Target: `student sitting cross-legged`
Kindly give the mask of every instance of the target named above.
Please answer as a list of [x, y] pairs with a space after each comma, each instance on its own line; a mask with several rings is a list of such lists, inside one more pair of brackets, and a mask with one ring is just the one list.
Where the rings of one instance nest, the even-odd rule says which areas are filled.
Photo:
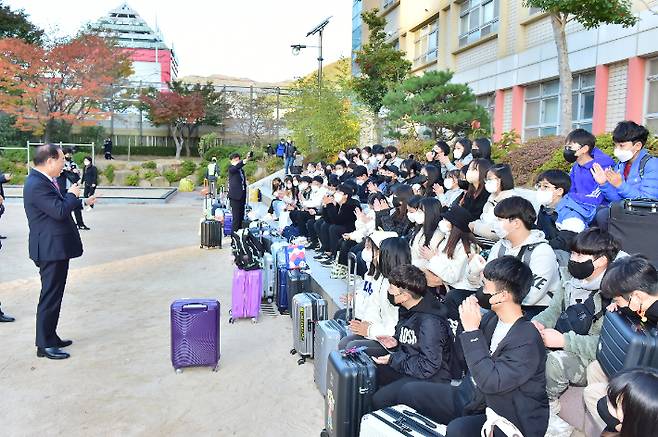
[[[549, 413], [545, 374], [546, 354], [543, 342], [539, 333], [530, 322], [524, 319], [521, 303], [530, 290], [532, 279], [532, 272], [526, 264], [512, 256], [503, 256], [488, 263], [484, 270], [484, 286], [473, 296], [469, 296], [461, 305], [459, 310], [463, 331], [455, 345], [461, 348], [468, 372], [459, 386], [443, 383], [411, 382], [403, 386], [398, 397], [398, 403], [412, 407], [436, 421], [448, 425], [446, 437], [461, 436], [478, 436], [486, 420], [485, 407], [490, 409], [519, 429], [524, 437], [543, 437], [547, 429]], [[497, 430], [492, 434], [497, 437], [505, 434]], [[492, 310], [482, 316], [481, 308]]]
[[451, 378], [449, 363], [453, 346], [452, 336], [444, 315], [444, 309], [436, 297], [426, 291], [427, 283], [421, 270], [410, 264], [395, 267], [390, 273], [388, 295], [390, 300], [394, 305], [403, 307], [406, 311], [401, 314], [393, 336], [381, 336], [377, 339], [387, 350], [388, 354], [372, 358], [377, 364], [377, 379], [379, 390], [373, 395], [373, 406], [377, 409], [395, 405], [401, 385], [414, 381], [422, 381], [449, 382]]

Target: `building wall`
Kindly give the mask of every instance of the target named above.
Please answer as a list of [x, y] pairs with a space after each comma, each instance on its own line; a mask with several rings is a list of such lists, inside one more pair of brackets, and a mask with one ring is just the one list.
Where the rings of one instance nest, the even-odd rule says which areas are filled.
[[497, 57], [498, 44], [498, 40], [497, 38], [458, 54], [455, 57], [455, 63], [457, 71], [468, 69], [489, 62], [495, 61]]
[[504, 91], [504, 106], [503, 129], [504, 132], [510, 131], [512, 128], [512, 104], [513, 100], [512, 98], [513, 94], [511, 89], [509, 89]]
[[609, 76], [608, 95], [606, 119], [606, 131], [612, 131], [617, 123], [625, 118], [626, 105], [627, 77], [628, 62], [625, 61], [610, 65], [609, 70]]

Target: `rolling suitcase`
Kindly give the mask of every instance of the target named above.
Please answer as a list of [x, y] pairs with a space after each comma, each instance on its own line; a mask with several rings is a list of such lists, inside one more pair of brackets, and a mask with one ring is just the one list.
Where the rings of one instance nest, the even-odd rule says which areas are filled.
[[261, 300], [262, 274], [262, 270], [242, 270], [236, 267], [233, 274], [232, 291], [232, 307], [230, 313], [229, 323], [234, 323], [236, 319], [245, 318], [251, 318], [253, 323], [257, 322], [259, 314]]
[[287, 296], [287, 275], [288, 269], [285, 260], [285, 254], [283, 250], [287, 245], [287, 243], [277, 250], [275, 257], [276, 267], [276, 300], [277, 308], [282, 315], [289, 310], [289, 304]]
[[220, 305], [217, 300], [207, 299], [181, 299], [173, 302], [170, 307], [171, 331], [171, 360], [174, 368], [178, 374], [186, 367], [205, 366], [213, 367], [213, 371], [217, 371], [220, 357], [219, 327]]
[[205, 219], [201, 224], [201, 234], [200, 249], [205, 247], [210, 248], [217, 247], [221, 248], [222, 244], [221, 223], [215, 220], [209, 219]]
[[377, 389], [376, 376], [376, 366], [370, 357], [363, 351], [359, 349], [331, 352], [328, 363], [327, 378], [327, 392], [325, 396], [325, 427], [321, 435], [331, 437], [350, 437], [359, 436], [361, 418], [372, 411], [372, 397]]
[[[331, 352], [338, 350], [338, 345], [341, 340], [348, 335], [348, 326], [346, 321], [342, 319], [336, 320], [331, 320], [318, 321], [316, 329], [314, 341], [314, 379], [322, 395], [326, 395], [327, 362]], [[355, 272], [356, 264], [356, 255], [350, 252], [348, 255], [348, 274], [346, 279], [347, 287], [347, 293], [352, 295], [352, 299], [348, 303], [346, 319], [350, 320], [354, 318], [354, 306], [355, 298], [356, 276]]]
[[293, 298], [291, 310], [293, 321], [293, 349], [289, 352], [293, 355], [298, 353], [301, 357], [298, 361], [299, 365], [304, 364], [307, 358], [313, 358], [314, 337], [315, 329], [317, 322], [321, 320], [326, 320], [327, 316], [327, 303], [318, 293], [302, 293], [297, 295]]
[[262, 300], [272, 303], [275, 295], [276, 283], [276, 265], [272, 256], [270, 253], [265, 253], [263, 256], [263, 263], [262, 286]]
[[402, 405], [399, 405], [379, 410], [366, 415], [361, 420], [359, 437], [401, 436], [424, 437], [444, 437], [447, 430], [447, 426], [438, 424], [430, 419], [418, 413], [412, 408]]
[[286, 276], [286, 286], [287, 308], [292, 308], [292, 300], [295, 295], [305, 292], [311, 292], [311, 283], [310, 276], [308, 273], [298, 270], [288, 270]]
[[636, 367], [647, 367], [658, 369], [658, 331], [654, 328], [648, 328], [636, 318], [630, 318], [617, 312], [607, 312], [604, 319], [597, 350], [597, 359], [605, 374], [610, 378], [614, 377], [620, 370]]
[[228, 236], [231, 235], [232, 231], [232, 213], [226, 210], [225, 212], [224, 210], [224, 225], [223, 229], [224, 233], [224, 236]]
[[658, 233], [654, 232], [647, 232], [648, 229], [654, 229], [658, 223], [658, 200], [639, 199], [635, 200], [626, 199], [621, 201], [610, 204], [609, 228], [609, 232], [616, 240], [620, 242], [624, 251], [631, 254], [638, 253], [645, 255], [651, 261], [654, 266], [658, 267]]

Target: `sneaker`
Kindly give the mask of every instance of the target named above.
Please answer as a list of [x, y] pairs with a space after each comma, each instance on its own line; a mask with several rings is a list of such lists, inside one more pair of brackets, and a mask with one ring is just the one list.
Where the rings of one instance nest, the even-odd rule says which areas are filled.
[[345, 278], [346, 276], [346, 267], [340, 264], [334, 264], [331, 272], [330, 277], [336, 279], [341, 278]]
[[332, 267], [335, 261], [330, 258], [332, 257], [328, 257], [327, 259], [320, 261], [320, 264], [324, 267]]
[[328, 257], [328, 255], [323, 252], [319, 252], [319, 253], [313, 256], [313, 259], [318, 260], [320, 260]]

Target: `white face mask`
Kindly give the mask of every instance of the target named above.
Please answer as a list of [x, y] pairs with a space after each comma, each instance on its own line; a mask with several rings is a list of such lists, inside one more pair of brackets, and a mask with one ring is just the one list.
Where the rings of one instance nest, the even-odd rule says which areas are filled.
[[539, 203], [544, 206], [547, 206], [551, 204], [553, 199], [553, 192], [550, 190], [537, 190], [536, 192], [536, 196]]
[[362, 186], [365, 182], [365, 180], [362, 180], [356, 179], [356, 183], [358, 186]]
[[444, 180], [444, 188], [447, 190], [452, 190], [455, 184], [453, 179], [451, 178]]
[[503, 222], [507, 220], [504, 219], [499, 219], [493, 224], [492, 229], [493, 227], [493, 232], [501, 239], [505, 239], [508, 235], [509, 232], [503, 227]]
[[466, 179], [469, 183], [473, 184], [479, 181], [479, 172], [476, 170], [468, 170], [466, 174]]
[[454, 159], [461, 159], [463, 155], [463, 150], [459, 149], [458, 149], [453, 152]]
[[312, 185], [311, 188], [312, 192], [316, 193], [315, 192], [319, 191], [320, 187], [316, 185]]
[[308, 183], [301, 183], [299, 186], [299, 188], [303, 191], [307, 189], [308, 187]]
[[416, 223], [416, 216], [414, 212], [407, 212], [407, 216], [409, 221], [413, 223]]
[[361, 158], [364, 162], [368, 162], [369, 158], [370, 157], [366, 154], [362, 154], [361, 157]]
[[339, 177], [343, 176], [344, 172], [344, 170], [336, 170], [335, 174]]
[[620, 148], [615, 148], [614, 151], [614, 155], [619, 161], [624, 163], [629, 161], [634, 156], [634, 152], [629, 150], [625, 150]]
[[341, 203], [344, 199], [344, 194], [341, 192], [336, 192], [334, 195], [334, 199], [337, 203]]
[[450, 233], [451, 229], [451, 223], [446, 220], [441, 220], [439, 223], [439, 229], [443, 234], [447, 236]]
[[285, 196], [283, 199], [284, 202], [288, 203], [292, 202], [292, 198], [289, 196]]
[[499, 186], [499, 182], [496, 180], [487, 180], [485, 183], [485, 187], [486, 191], [490, 193], [494, 193], [498, 191]]
[[366, 263], [368, 264], [372, 262], [373, 256], [373, 254], [371, 250], [368, 250], [364, 249], [361, 254], [362, 260]]
[[296, 180], [293, 181], [293, 186], [298, 186], [299, 184], [300, 183]]
[[85, 166], [89, 166], [91, 163], [89, 161], [85, 160], [84, 163]]
[[425, 217], [425, 213], [424, 212], [420, 210], [415, 213], [415, 222], [420, 225], [424, 224]]

